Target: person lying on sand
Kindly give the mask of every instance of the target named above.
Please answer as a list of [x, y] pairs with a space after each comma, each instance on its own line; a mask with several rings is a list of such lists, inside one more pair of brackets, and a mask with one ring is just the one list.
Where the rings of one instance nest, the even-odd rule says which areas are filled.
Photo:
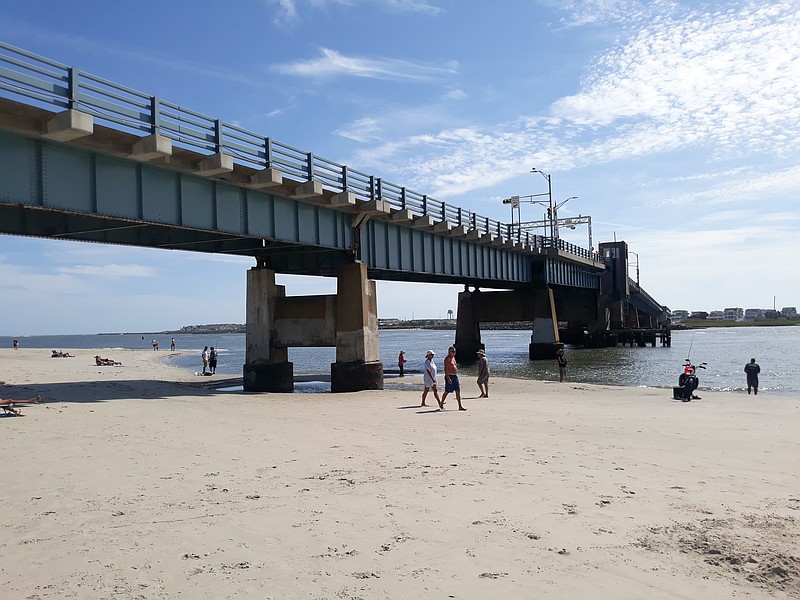
[[52, 354], [51, 356], [52, 358], [65, 357], [73, 357], [75, 356], [68, 353], [65, 353], [60, 351], [52, 350]]
[[41, 401], [41, 396], [37, 395], [30, 399], [22, 400], [0, 399], [0, 407], [6, 413], [4, 414], [10, 413], [18, 416], [22, 414], [21, 410], [13, 408], [15, 404], [35, 404]]
[[98, 355], [95, 356], [96, 366], [121, 366], [123, 363], [116, 361], [107, 358], [103, 358]]

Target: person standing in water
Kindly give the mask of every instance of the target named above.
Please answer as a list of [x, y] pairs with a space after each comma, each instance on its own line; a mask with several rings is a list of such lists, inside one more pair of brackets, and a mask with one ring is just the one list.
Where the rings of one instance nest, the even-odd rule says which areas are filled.
[[559, 381], [563, 382], [566, 376], [567, 360], [565, 356], [563, 348], [559, 348], [556, 353], [558, 366], [559, 370]]
[[751, 394], [751, 388], [755, 396], [758, 394], [759, 379], [758, 376], [760, 372], [760, 367], [756, 362], [756, 358], [751, 358], [750, 362], [744, 366], [744, 372], [746, 373], [747, 387], [748, 394]]

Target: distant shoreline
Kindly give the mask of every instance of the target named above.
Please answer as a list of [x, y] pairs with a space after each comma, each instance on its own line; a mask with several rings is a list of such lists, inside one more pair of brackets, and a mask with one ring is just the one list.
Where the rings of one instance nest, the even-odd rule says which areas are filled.
[[[246, 333], [245, 324], [210, 324], [188, 326], [175, 330], [169, 330], [153, 332], [103, 332], [96, 334], [100, 336], [123, 335], [135, 335], [152, 336], [197, 334], [203, 335], [240, 334]], [[711, 328], [716, 327], [772, 327], [795, 326], [800, 325], [800, 319], [789, 320], [784, 319], [752, 321], [724, 321], [688, 320], [672, 326], [674, 330]], [[417, 320], [380, 320], [378, 330], [411, 330], [415, 329], [434, 330], [456, 330], [456, 319], [421, 319]], [[480, 324], [481, 330], [526, 330], [531, 329], [531, 323], [525, 322], [486, 322]]]
[[769, 320], [747, 321], [721, 321], [691, 320], [683, 321], [678, 324], [672, 325], [672, 330], [713, 328], [718, 327], [729, 327], [733, 328], [746, 327], [772, 327], [795, 326], [800, 325], [800, 320], [796, 319], [792, 320], [782, 319]]

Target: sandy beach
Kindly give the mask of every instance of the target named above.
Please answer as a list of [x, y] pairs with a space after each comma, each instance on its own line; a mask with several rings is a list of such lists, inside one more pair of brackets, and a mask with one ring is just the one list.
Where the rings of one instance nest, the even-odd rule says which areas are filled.
[[481, 399], [472, 377], [463, 382], [466, 412], [456, 411], [454, 397], [445, 412], [419, 407], [421, 378], [386, 379], [395, 389], [347, 394], [255, 394], [214, 390], [214, 385], [236, 385], [231, 379], [200, 377], [159, 363], [169, 352], [115, 351], [109, 357], [124, 365], [95, 367], [93, 356], [101, 351], [63, 349], [77, 357], [53, 359], [45, 349], [1, 349], [0, 397], [19, 399], [41, 394], [42, 404], [22, 407], [23, 416], [0, 417], [4, 511], [0, 521], [0, 598], [37, 600], [46, 598], [199, 599], [594, 598], [800, 598], [800, 398], [698, 392], [703, 399], [684, 404], [664, 390], [492, 378], [489, 399]]

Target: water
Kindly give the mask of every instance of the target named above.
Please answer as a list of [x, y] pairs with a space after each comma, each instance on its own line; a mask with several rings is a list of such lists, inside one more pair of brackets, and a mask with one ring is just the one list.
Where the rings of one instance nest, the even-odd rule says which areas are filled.
[[[753, 356], [762, 367], [760, 392], [783, 396], [800, 395], [800, 363], [797, 350], [800, 343], [800, 326], [783, 327], [713, 328], [672, 332], [672, 347], [620, 347], [586, 350], [567, 347], [568, 379], [572, 382], [670, 388], [677, 383], [683, 361], [689, 353], [694, 363], [708, 362], [708, 369], [699, 371], [701, 389], [742, 393], [745, 389], [744, 365]], [[493, 375], [521, 379], [552, 380], [557, 378], [556, 361], [528, 361], [529, 332], [522, 330], [482, 331]], [[387, 374], [397, 373], [396, 359], [400, 350], [405, 350], [407, 360], [406, 373], [420, 373], [427, 349], [433, 349], [440, 371], [447, 348], [454, 340], [454, 331], [410, 330], [381, 330], [379, 334], [381, 355]], [[218, 375], [241, 376], [245, 343], [243, 334], [205, 335], [175, 334], [177, 349], [192, 353], [168, 359], [171, 364], [193, 372], [201, 369], [200, 353], [204, 345], [214, 345], [219, 351]], [[154, 337], [159, 341], [162, 355], [169, 349], [171, 335], [114, 334], [110, 335], [50, 336], [19, 337], [22, 347], [52, 349], [103, 348], [112, 356], [114, 349], [144, 349], [152, 351], [151, 342]], [[329, 375], [331, 363], [335, 361], [335, 348], [291, 348], [288, 353], [296, 374], [320, 374], [318, 382], [298, 383], [298, 391], [328, 391], [330, 385], [318, 383]], [[474, 366], [461, 368], [467, 381], [476, 375]], [[12, 338], [0, 336], [0, 347], [11, 348]]]

